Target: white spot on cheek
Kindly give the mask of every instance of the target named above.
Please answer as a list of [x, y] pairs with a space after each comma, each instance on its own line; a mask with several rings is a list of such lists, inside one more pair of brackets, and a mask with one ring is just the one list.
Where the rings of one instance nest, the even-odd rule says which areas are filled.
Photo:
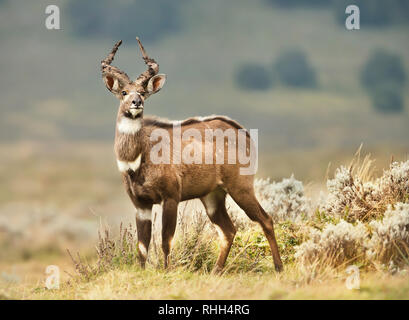
[[124, 117], [122, 117], [117, 125], [117, 128], [120, 133], [130, 134], [134, 134], [138, 132], [141, 128], [141, 123], [140, 119], [131, 119]]

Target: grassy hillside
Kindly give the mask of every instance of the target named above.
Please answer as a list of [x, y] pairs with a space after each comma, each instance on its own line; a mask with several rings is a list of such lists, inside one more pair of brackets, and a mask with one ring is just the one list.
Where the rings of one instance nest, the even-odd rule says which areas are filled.
[[345, 285], [345, 274], [331, 275], [325, 275], [318, 279], [309, 279], [290, 270], [281, 275], [271, 274], [256, 275], [252, 274], [227, 275], [222, 277], [183, 272], [177, 270], [168, 272], [149, 269], [144, 271], [137, 268], [126, 268], [110, 272], [99, 278], [89, 282], [65, 284], [58, 290], [50, 290], [34, 284], [9, 288], [0, 292], [0, 297], [5, 298], [44, 299], [241, 299], [372, 299], [409, 299], [409, 283], [406, 276], [396, 276], [373, 274], [363, 274], [360, 290], [348, 290]]

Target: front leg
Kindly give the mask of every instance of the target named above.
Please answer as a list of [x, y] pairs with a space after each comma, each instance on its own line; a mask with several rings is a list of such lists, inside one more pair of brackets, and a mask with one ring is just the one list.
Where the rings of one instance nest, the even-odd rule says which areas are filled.
[[152, 216], [151, 218], [153, 204], [149, 202], [145, 201], [142, 204], [134, 193], [131, 184], [130, 177], [128, 173], [123, 173], [122, 176], [123, 182], [127, 193], [135, 207], [137, 211], [136, 214], [136, 219], [138, 242], [138, 251], [140, 263], [142, 268], [145, 268], [151, 236], [152, 228]]
[[142, 268], [145, 268], [145, 266], [148, 254], [149, 245], [151, 240], [152, 220], [151, 215], [152, 207], [148, 208], [142, 209], [137, 209], [136, 220], [137, 229], [138, 243], [138, 250], [140, 263]]
[[126, 172], [124, 173], [122, 173], [122, 180], [126, 191], [131, 200], [135, 207], [136, 208], [140, 207], [139, 206], [139, 204], [133, 191], [131, 185], [130, 177], [128, 173]]
[[171, 246], [171, 242], [173, 238], [175, 232], [177, 217], [178, 201], [171, 199], [166, 199], [163, 204], [162, 223], [162, 247], [164, 255], [164, 268], [166, 269], [170, 263], [169, 259], [169, 255]]

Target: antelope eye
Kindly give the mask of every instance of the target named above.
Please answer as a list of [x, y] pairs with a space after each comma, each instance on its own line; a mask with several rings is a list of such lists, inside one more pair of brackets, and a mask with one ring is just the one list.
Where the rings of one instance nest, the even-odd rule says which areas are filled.
[[126, 91], [122, 91], [122, 95], [125, 96], [127, 95], [127, 92]]

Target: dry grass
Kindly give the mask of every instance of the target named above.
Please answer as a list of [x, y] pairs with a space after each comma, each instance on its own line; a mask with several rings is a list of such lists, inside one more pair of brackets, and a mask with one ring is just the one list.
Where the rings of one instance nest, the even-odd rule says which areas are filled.
[[[56, 150], [59, 163], [54, 169], [37, 169], [41, 159], [40, 153], [45, 151], [49, 165], [55, 163], [53, 151], [34, 147], [30, 149], [14, 147], [2, 161], [11, 163], [10, 168], [18, 165], [19, 160], [24, 159], [27, 169], [25, 178], [17, 176], [18, 184], [43, 178], [47, 189], [23, 190], [19, 196], [15, 194], [8, 200], [2, 197], [0, 209], [1, 283], [0, 298], [52, 299], [125, 298], [171, 298], [175, 299], [192, 298], [247, 298], [251, 299], [324, 298], [370, 299], [375, 298], [409, 298], [407, 279], [405, 275], [408, 255], [401, 243], [392, 255], [375, 255], [370, 261], [359, 252], [344, 250], [342, 241], [328, 242], [329, 248], [328, 254], [319, 256], [305, 264], [296, 259], [297, 247], [311, 239], [310, 227], [321, 233], [327, 225], [337, 226], [345, 215], [333, 215], [328, 212], [318, 210], [302, 217], [299, 221], [277, 221], [276, 228], [278, 242], [285, 266], [285, 272], [279, 275], [274, 272], [268, 244], [260, 228], [231, 205], [229, 211], [238, 231], [222, 277], [211, 276], [210, 271], [217, 257], [219, 246], [217, 234], [204, 213], [202, 205], [196, 201], [181, 204], [171, 258], [171, 269], [167, 273], [162, 269], [163, 263], [160, 232], [161, 212], [154, 209], [154, 227], [147, 269], [142, 271], [137, 264], [136, 236], [134, 226], [134, 209], [122, 191], [120, 179], [113, 175], [99, 174], [107, 171], [104, 156], [109, 150], [103, 146], [92, 149], [85, 146], [76, 154], [70, 146]], [[350, 216], [353, 229], [361, 218], [367, 226], [372, 220], [385, 224], [383, 216], [388, 204], [398, 201], [406, 201], [405, 189], [393, 187], [403, 184], [397, 180], [384, 179], [381, 186], [390, 188], [387, 199], [382, 199], [378, 207], [371, 202], [370, 215], [361, 200], [369, 201], [359, 188], [381, 176], [382, 172], [375, 170], [373, 161], [366, 156], [361, 159], [359, 153], [347, 169], [348, 177], [354, 179], [356, 204], [355, 214]], [[62, 286], [57, 292], [44, 289], [45, 267], [52, 264], [59, 265], [62, 273]], [[360, 267], [362, 277], [361, 290], [353, 291], [345, 289], [345, 268], [353, 263]], [[319, 185], [308, 185], [298, 199], [309, 198], [313, 208], [323, 202], [318, 197]], [[68, 193], [66, 187], [59, 188], [66, 180], [79, 189]], [[49, 195], [34, 203], [32, 199], [36, 193], [41, 194], [52, 189]], [[379, 252], [393, 249], [397, 239], [392, 236], [389, 248], [379, 247]], [[12, 180], [12, 173], [3, 170], [7, 182]], [[385, 170], [387, 177], [396, 177], [396, 171]], [[278, 192], [279, 184], [274, 189], [264, 188], [265, 192]], [[91, 189], [101, 181], [103, 186], [96, 191]], [[110, 226], [102, 228], [98, 239], [98, 224]], [[73, 264], [65, 248], [72, 252]], [[85, 166], [90, 172], [81, 176]], [[368, 237], [373, 237], [374, 229], [369, 232]], [[91, 250], [96, 242], [97, 250]], [[367, 261], [377, 262], [369, 265]], [[345, 242], [345, 248], [351, 245]]]
[[268, 273], [258, 274], [251, 273], [231, 274], [220, 276], [174, 270], [167, 272], [151, 268], [144, 270], [134, 267], [125, 267], [112, 270], [91, 281], [78, 283], [72, 282], [63, 284], [59, 290], [47, 290], [41, 284], [35, 285], [23, 283], [15, 286], [0, 290], [0, 294], [4, 297], [22, 299], [324, 299], [409, 299], [409, 281], [407, 275], [398, 275], [392, 276], [382, 272], [361, 274], [361, 284], [359, 290], [348, 290], [345, 285], [346, 273], [322, 273], [318, 276], [307, 275], [288, 267], [283, 274]]
[[306, 236], [306, 240], [297, 247], [295, 256], [300, 263], [321, 266], [329, 265], [336, 268], [343, 268], [349, 264], [356, 263], [366, 268], [384, 268], [392, 271], [401, 267], [405, 268], [409, 261], [409, 207], [407, 203], [409, 199], [409, 161], [399, 162], [391, 161], [389, 168], [384, 171], [381, 177], [377, 177], [374, 173], [374, 162], [368, 154], [361, 162], [360, 147], [349, 167], [342, 166], [336, 170], [334, 178], [328, 180], [327, 185], [329, 193], [318, 206], [315, 216], [305, 222], [301, 232]]

